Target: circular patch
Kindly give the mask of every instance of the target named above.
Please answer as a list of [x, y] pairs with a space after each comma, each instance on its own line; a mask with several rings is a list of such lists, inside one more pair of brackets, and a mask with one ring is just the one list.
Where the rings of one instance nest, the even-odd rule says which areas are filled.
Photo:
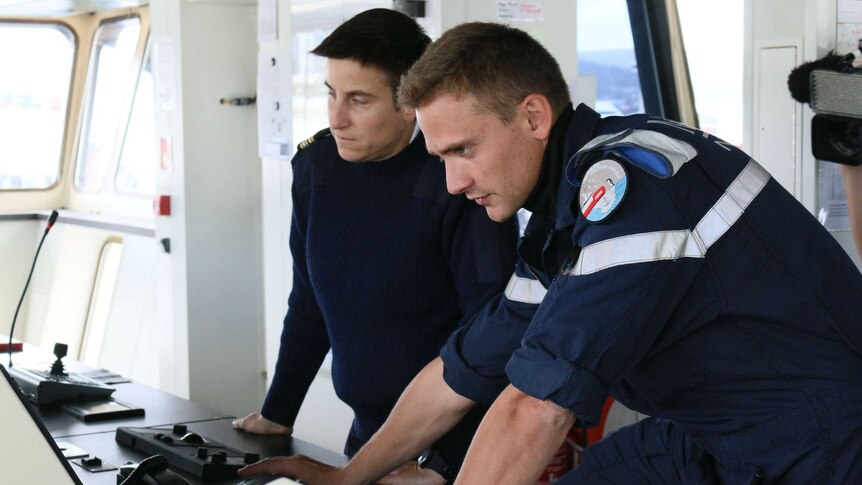
[[601, 222], [611, 215], [618, 207], [625, 195], [627, 188], [627, 174], [622, 164], [612, 159], [603, 159], [591, 166], [584, 176], [579, 193], [580, 211], [589, 222]]

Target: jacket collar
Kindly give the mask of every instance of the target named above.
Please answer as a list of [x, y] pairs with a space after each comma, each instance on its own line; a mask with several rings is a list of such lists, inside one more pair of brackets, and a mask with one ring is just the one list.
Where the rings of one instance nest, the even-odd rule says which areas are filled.
[[560, 179], [556, 206], [555, 227], [559, 228], [575, 224], [576, 214], [571, 210], [573, 198], [577, 195], [580, 185], [572, 185], [563, 174], [566, 170], [566, 166], [574, 160], [579, 150], [596, 136], [601, 118], [599, 114], [585, 104], [580, 104], [575, 111], [570, 121], [566, 138], [561, 166]]

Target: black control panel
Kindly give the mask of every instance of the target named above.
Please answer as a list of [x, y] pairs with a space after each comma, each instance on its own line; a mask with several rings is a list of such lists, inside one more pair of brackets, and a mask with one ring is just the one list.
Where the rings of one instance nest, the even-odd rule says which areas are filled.
[[29, 400], [37, 404], [45, 404], [61, 402], [77, 402], [93, 400], [106, 399], [113, 393], [115, 389], [100, 382], [81, 375], [64, 373], [60, 374], [44, 370], [16, 366], [9, 368], [9, 372], [25, 394]]
[[46, 404], [58, 402], [78, 402], [82, 401], [106, 399], [113, 393], [115, 389], [100, 382], [81, 375], [71, 374], [66, 373], [62, 359], [67, 355], [68, 345], [61, 343], [55, 343], [54, 352], [56, 359], [49, 370], [34, 369], [17, 366], [8, 368], [10, 373], [29, 400], [37, 404]]
[[177, 424], [170, 429], [117, 427], [115, 438], [117, 442], [148, 455], [161, 454], [165, 456], [171, 466], [191, 474], [205, 481], [237, 478], [236, 470], [261, 459], [259, 454], [244, 452], [192, 431], [185, 425]]

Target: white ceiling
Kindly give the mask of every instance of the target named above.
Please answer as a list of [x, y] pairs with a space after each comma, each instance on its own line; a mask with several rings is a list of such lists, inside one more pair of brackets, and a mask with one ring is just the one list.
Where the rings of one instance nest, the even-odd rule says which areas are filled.
[[147, 0], [0, 0], [0, 17], [56, 17], [74, 14], [87, 13], [100, 10], [124, 8], [149, 4]]

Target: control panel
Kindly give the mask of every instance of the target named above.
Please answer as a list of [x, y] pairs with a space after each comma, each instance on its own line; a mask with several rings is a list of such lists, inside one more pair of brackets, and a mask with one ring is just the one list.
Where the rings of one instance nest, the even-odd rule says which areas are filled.
[[259, 454], [244, 452], [189, 430], [186, 425], [176, 424], [171, 430], [152, 428], [141, 428], [121, 427], [117, 428], [115, 438], [117, 442], [148, 455], [161, 454], [165, 456], [171, 466], [191, 474], [205, 481], [237, 477], [236, 470], [260, 460]]

